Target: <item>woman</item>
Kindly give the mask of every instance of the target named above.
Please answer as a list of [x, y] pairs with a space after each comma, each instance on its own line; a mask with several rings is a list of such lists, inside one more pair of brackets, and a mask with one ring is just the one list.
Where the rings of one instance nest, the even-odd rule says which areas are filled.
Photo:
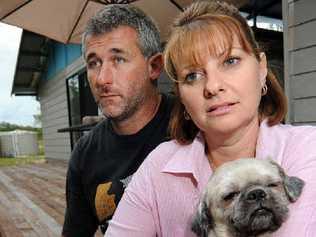
[[195, 236], [191, 231], [191, 220], [201, 193], [213, 171], [225, 162], [245, 157], [254, 157], [259, 160], [271, 157], [285, 169], [288, 174], [300, 177], [306, 184], [300, 199], [290, 206], [290, 217], [274, 235], [279, 237], [316, 236], [316, 150], [316, 129], [309, 126], [294, 127], [280, 124], [286, 114], [286, 101], [281, 88], [276, 79], [268, 69], [265, 55], [259, 48], [247, 23], [239, 14], [237, 9], [224, 3], [209, 1], [194, 3], [179, 16], [175, 23], [165, 50], [165, 68], [170, 77], [176, 81], [175, 92], [179, 99], [170, 126], [173, 140], [162, 144], [152, 152], [142, 165], [127, 188], [105, 236]]

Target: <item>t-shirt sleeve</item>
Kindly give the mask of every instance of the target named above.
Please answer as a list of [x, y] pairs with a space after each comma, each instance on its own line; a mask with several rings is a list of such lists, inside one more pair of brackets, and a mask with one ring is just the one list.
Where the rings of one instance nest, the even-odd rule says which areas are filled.
[[78, 166], [78, 162], [80, 154], [80, 143], [79, 141], [73, 152], [69, 164], [66, 180], [66, 208], [65, 217], [62, 234], [66, 237], [76, 237], [80, 236], [93, 237], [98, 227], [98, 223], [92, 211], [87, 198], [84, 193], [83, 189], [83, 185], [81, 181], [81, 177], [80, 172]]
[[289, 217], [280, 230], [273, 235], [273, 237], [316, 237], [316, 162], [316, 129], [311, 129], [311, 131], [307, 131], [299, 136], [292, 137], [292, 141], [285, 154], [285, 158], [283, 167], [290, 176], [296, 176], [304, 180], [305, 184], [302, 194], [296, 202], [291, 204], [290, 207]]
[[129, 236], [138, 237], [147, 237], [156, 236], [156, 230], [155, 223], [152, 210], [153, 210], [152, 186], [152, 182], [150, 176], [150, 171], [153, 167], [150, 167], [150, 163], [147, 159], [141, 166], [138, 170], [133, 176], [132, 180], [126, 189], [110, 223], [105, 235], [107, 237]]

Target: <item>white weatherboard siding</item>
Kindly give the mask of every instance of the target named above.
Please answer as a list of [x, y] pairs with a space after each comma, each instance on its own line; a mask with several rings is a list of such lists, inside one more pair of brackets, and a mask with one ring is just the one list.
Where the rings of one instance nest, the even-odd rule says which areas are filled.
[[42, 81], [39, 90], [39, 94], [41, 106], [42, 118], [43, 134], [45, 149], [45, 155], [47, 158], [60, 159], [70, 159], [71, 149], [70, 135], [68, 132], [62, 133], [58, 133], [57, 130], [61, 128], [69, 127], [68, 112], [67, 96], [66, 87], [66, 78], [70, 77], [76, 73], [84, 67], [84, 64], [82, 58], [80, 58], [59, 73], [53, 78], [46, 81]]
[[286, 93], [289, 99], [289, 114], [287, 122], [294, 124], [316, 124], [316, 0], [283, 0], [284, 35], [284, 49], [285, 71], [285, 87]]

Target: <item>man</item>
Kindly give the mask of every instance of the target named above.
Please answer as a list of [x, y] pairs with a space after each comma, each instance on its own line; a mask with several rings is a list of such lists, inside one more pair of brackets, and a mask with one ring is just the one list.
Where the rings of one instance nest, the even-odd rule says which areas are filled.
[[67, 205], [63, 230], [63, 237], [88, 237], [93, 236], [99, 225], [104, 233], [108, 223], [107, 222], [112, 216], [125, 188], [133, 174], [148, 154], [152, 150], [160, 143], [166, 140], [168, 123], [172, 106], [172, 97], [158, 94], [156, 81], [162, 70], [162, 59], [159, 32], [153, 21], [140, 10], [130, 5], [108, 5], [88, 22], [83, 38], [83, 52], [87, 67], [88, 80], [95, 99], [106, 119], [100, 123], [88, 134], [79, 140], [72, 154], [67, 175], [66, 193]]

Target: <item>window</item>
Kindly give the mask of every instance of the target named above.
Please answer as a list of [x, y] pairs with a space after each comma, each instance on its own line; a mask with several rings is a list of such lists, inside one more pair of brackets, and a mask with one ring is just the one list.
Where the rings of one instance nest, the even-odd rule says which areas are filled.
[[[75, 75], [71, 77], [66, 80], [67, 88], [69, 120], [69, 126], [71, 127], [80, 126], [82, 123], [82, 118], [85, 116], [89, 116], [98, 115], [98, 108], [95, 102], [91, 92], [85, 71]], [[83, 134], [79, 129], [76, 131], [70, 131], [71, 145], [72, 150], [74, 145], [77, 141]]]

